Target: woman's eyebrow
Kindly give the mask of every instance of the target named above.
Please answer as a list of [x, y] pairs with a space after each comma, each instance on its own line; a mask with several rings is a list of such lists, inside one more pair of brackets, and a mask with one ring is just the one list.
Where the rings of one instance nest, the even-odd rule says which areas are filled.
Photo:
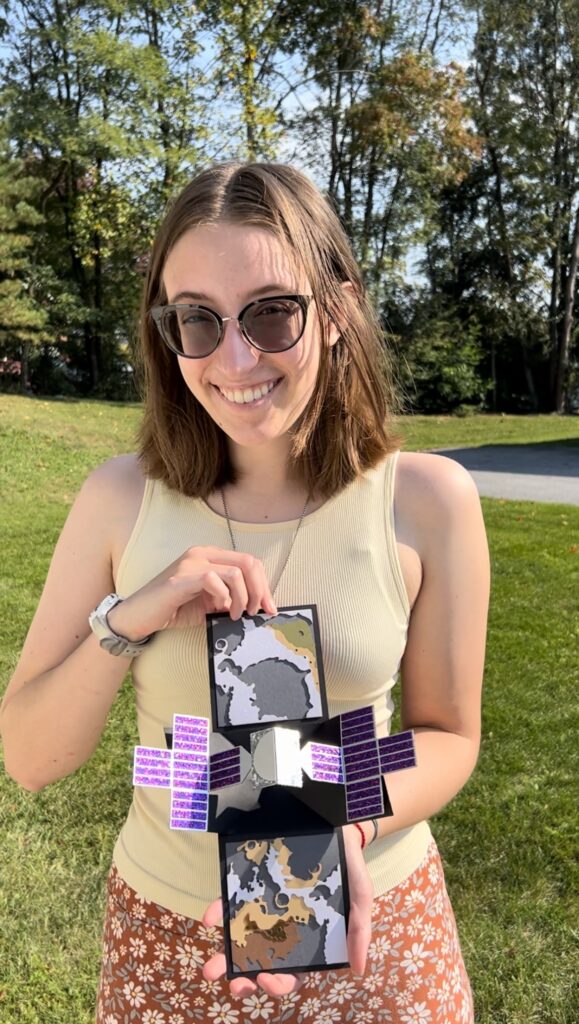
[[[282, 295], [297, 294], [293, 285], [283, 284], [279, 282], [272, 282], [252, 291], [248, 293], [248, 296], [257, 297], [267, 293], [274, 293]], [[184, 298], [215, 304], [215, 299], [205, 293], [186, 290], [180, 292], [171, 299], [171, 304], [177, 303]]]

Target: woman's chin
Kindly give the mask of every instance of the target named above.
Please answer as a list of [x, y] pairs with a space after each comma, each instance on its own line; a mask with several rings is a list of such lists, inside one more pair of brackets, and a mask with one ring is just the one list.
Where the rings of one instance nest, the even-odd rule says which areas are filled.
[[289, 447], [290, 439], [289, 431], [277, 432], [269, 430], [237, 430], [227, 429], [221, 424], [221, 428], [225, 434], [230, 444], [242, 448], [261, 448], [269, 446], [276, 447], [283, 445]]

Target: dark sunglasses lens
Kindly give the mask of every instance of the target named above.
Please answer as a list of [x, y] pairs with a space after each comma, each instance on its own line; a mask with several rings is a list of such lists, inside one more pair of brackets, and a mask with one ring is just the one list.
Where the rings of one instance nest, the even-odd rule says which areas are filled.
[[304, 314], [301, 306], [297, 301], [284, 299], [272, 301], [258, 301], [247, 310], [243, 318], [243, 325], [248, 335], [257, 347], [264, 351], [281, 351], [292, 346], [300, 337], [304, 328]]
[[191, 307], [184, 306], [166, 312], [163, 321], [164, 331], [174, 349], [187, 356], [200, 357], [210, 354], [216, 347], [219, 336], [219, 326], [215, 318], [205, 311]]

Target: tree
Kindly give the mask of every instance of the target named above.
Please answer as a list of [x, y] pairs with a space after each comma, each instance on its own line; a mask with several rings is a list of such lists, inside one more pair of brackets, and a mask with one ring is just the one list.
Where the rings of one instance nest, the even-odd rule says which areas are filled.
[[29, 349], [47, 339], [45, 328], [47, 318], [42, 299], [42, 292], [35, 258], [37, 233], [42, 223], [42, 216], [37, 209], [39, 182], [28, 174], [24, 162], [14, 157], [5, 137], [0, 137], [0, 351], [11, 355], [16, 351], [21, 358], [20, 387], [23, 392], [29, 391]]
[[[475, 121], [485, 140], [484, 153], [489, 185], [486, 200], [487, 244], [500, 255], [497, 269], [512, 306], [530, 305], [535, 312], [542, 310], [548, 326], [548, 364], [546, 407], [561, 412], [565, 410], [575, 310], [577, 263], [579, 252], [579, 26], [575, 0], [540, 0], [532, 5], [521, 3], [504, 4], [496, 0], [482, 0], [468, 4], [477, 17], [472, 76]], [[534, 380], [528, 380], [532, 392], [538, 390]]]
[[186, 88], [192, 83], [187, 71], [197, 47], [189, 31], [180, 31], [180, 16], [187, 16], [188, 30], [193, 24], [189, 5], [161, 0], [149, 0], [143, 9], [110, 0], [24, 0], [11, 8], [6, 42], [11, 52], [3, 72], [3, 87], [10, 133], [16, 151], [42, 181], [42, 210], [46, 227], [40, 240], [39, 259], [58, 281], [58, 291], [47, 324], [85, 389], [110, 394], [110, 384], [127, 360], [138, 291], [137, 262], [147, 250], [162, 205], [201, 151], [194, 141], [204, 133]]
[[[219, 155], [249, 160], [274, 158], [282, 127], [276, 117], [271, 80], [276, 77], [275, 62], [279, 40], [279, 11], [282, 5], [268, 0], [201, 0], [198, 6], [203, 16], [202, 26], [212, 34], [216, 53], [213, 78], [214, 103], [218, 104], [220, 125], [227, 125], [227, 130], [218, 151]], [[223, 115], [228, 105], [232, 107], [231, 116]]]
[[326, 185], [362, 261], [368, 284], [378, 302], [386, 297], [385, 281], [403, 274], [406, 255], [412, 246], [424, 240], [430, 233], [437, 194], [443, 186], [464, 176], [478, 151], [478, 141], [469, 126], [468, 115], [461, 98], [463, 75], [458, 65], [438, 66], [433, 54], [441, 34], [441, 10], [435, 15], [432, 33], [429, 27], [435, 5], [366, 3], [350, 0], [345, 3], [286, 3], [278, 16], [285, 50], [297, 50], [302, 57], [306, 82], [311, 80], [308, 108], [287, 119], [290, 127], [306, 141], [309, 168], [327, 167]]

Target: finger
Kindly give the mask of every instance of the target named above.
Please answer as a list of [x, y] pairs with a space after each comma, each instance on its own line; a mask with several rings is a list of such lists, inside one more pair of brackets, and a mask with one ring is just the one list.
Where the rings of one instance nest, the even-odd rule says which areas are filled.
[[219, 606], [227, 606], [229, 609], [231, 602], [231, 593], [226, 581], [223, 580], [216, 567], [213, 567], [203, 573], [200, 580], [200, 589], [210, 595]]
[[267, 994], [277, 998], [280, 998], [298, 989], [302, 983], [299, 978], [292, 974], [272, 974], [263, 972], [258, 974], [256, 979], [259, 985]]
[[211, 570], [207, 574], [208, 578], [214, 574], [219, 578], [222, 586], [226, 588], [227, 594], [231, 602], [229, 612], [232, 619], [238, 619], [247, 608], [248, 600], [248, 593], [243, 572], [240, 566], [234, 566], [216, 562], [211, 564]]
[[347, 939], [348, 955], [352, 971], [357, 975], [363, 975], [365, 970], [368, 950], [371, 938], [371, 904], [367, 907], [356, 908], [356, 913], [350, 916]]
[[230, 983], [230, 989], [231, 993], [234, 998], [240, 998], [251, 995], [257, 991], [257, 986], [250, 978], [239, 978], [237, 979], [233, 979]]
[[255, 615], [262, 609], [269, 614], [277, 614], [277, 607], [274, 602], [263, 563], [259, 559], [249, 556], [247, 564], [243, 567], [249, 598], [247, 609], [248, 614]]
[[264, 566], [260, 559], [243, 552], [227, 552], [219, 548], [208, 547], [203, 550], [206, 557], [218, 568], [225, 566], [237, 566], [242, 570], [248, 594], [248, 600], [246, 608], [248, 614], [253, 615], [262, 609], [269, 614], [277, 614], [277, 608], [272, 595]]
[[206, 980], [213, 981], [217, 980], [226, 974], [226, 959], [224, 953], [215, 953], [204, 965], [202, 971], [203, 975]]
[[221, 899], [217, 899], [208, 906], [203, 915], [203, 924], [210, 927], [223, 924], [223, 904]]
[[[230, 612], [231, 617], [236, 618], [245, 611], [249, 615], [255, 615], [261, 609], [270, 614], [277, 614], [277, 607], [273, 600], [262, 563], [257, 559], [252, 559], [252, 556], [246, 556], [246, 563], [240, 566], [229, 566], [218, 563], [213, 563], [213, 567], [220, 575], [225, 584], [229, 587], [232, 601]], [[241, 602], [238, 606], [235, 601], [235, 593], [238, 588]]]
[[249, 596], [243, 571], [241, 567], [235, 566], [228, 568], [222, 575], [223, 580], [229, 588], [231, 599], [231, 606], [229, 612], [230, 616], [233, 620], [237, 620], [247, 609]]

